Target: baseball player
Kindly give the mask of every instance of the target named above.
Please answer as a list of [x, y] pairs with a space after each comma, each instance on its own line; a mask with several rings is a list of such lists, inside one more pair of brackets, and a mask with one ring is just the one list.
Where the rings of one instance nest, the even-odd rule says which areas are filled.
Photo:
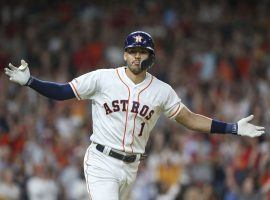
[[18, 68], [9, 63], [9, 68], [5, 68], [5, 73], [9, 76], [11, 81], [30, 87], [46, 97], [57, 100], [65, 100], [75, 98], [79, 100], [92, 99], [93, 133], [90, 138], [91, 143], [85, 154], [84, 163], [84, 169], [85, 177], [90, 198], [97, 200], [127, 200], [136, 177], [138, 166], [142, 157], [151, 131], [162, 113], [170, 119], [174, 120], [187, 128], [195, 131], [213, 134], [216, 133], [255, 137], [264, 134], [264, 127], [254, 125], [249, 123], [253, 117], [252, 115], [235, 123], [229, 123], [223, 122], [198, 114], [192, 112], [184, 105], [171, 86], [159, 80], [146, 71], [154, 65], [155, 55], [154, 44], [152, 38], [147, 32], [137, 31], [128, 35], [125, 41], [124, 48], [124, 59], [127, 66], [109, 69], [101, 69], [84, 74], [68, 83], [62, 84], [40, 80], [30, 75], [28, 64], [23, 60]]

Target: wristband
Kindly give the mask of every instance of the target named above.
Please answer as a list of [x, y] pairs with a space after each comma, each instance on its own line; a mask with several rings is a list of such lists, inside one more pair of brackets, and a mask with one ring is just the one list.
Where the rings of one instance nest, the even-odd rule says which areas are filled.
[[227, 123], [216, 120], [212, 120], [211, 128], [210, 132], [214, 134], [214, 133], [221, 134], [232, 134], [237, 135], [238, 127], [237, 123]]
[[33, 81], [33, 77], [31, 75], [25, 85], [26, 86], [32, 85], [31, 84]]

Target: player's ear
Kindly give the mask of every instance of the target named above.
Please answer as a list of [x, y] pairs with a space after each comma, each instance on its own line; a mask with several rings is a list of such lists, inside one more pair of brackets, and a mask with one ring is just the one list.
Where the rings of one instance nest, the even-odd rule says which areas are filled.
[[127, 53], [125, 51], [123, 57], [124, 57], [124, 61], [127, 61]]

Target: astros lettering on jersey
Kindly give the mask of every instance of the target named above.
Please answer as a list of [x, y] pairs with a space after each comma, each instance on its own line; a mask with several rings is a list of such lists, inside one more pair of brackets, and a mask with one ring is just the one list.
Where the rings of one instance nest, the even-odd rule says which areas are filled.
[[167, 84], [159, 80], [155, 77], [148, 73], [146, 73], [146, 77], [142, 83], [135, 84], [128, 78], [125, 72], [125, 67], [121, 67], [114, 69], [101, 69], [90, 72], [72, 80], [70, 84], [76, 96], [79, 100], [86, 99], [91, 99], [92, 103], [93, 133], [90, 139], [96, 143], [105, 145], [114, 149], [130, 153], [144, 153], [146, 144], [150, 133], [157, 121], [160, 115], [163, 113], [170, 119], [174, 119], [177, 115], [183, 106], [175, 91]]

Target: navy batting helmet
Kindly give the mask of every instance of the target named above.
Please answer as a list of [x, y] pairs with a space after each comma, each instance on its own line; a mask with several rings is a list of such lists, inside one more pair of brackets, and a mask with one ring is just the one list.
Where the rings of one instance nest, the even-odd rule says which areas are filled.
[[154, 54], [154, 44], [152, 38], [148, 33], [141, 31], [137, 31], [130, 33], [127, 37], [125, 41], [124, 50], [128, 49], [126, 48], [141, 47], [146, 48], [148, 50], [152, 53]]
[[147, 60], [142, 61], [141, 66], [142, 69], [147, 69], [151, 67], [154, 63], [155, 58], [154, 45], [151, 35], [145, 32], [141, 31], [137, 31], [130, 33], [127, 37], [125, 41], [124, 48], [125, 52], [128, 48], [140, 47], [144, 48], [148, 50], [150, 54]]

